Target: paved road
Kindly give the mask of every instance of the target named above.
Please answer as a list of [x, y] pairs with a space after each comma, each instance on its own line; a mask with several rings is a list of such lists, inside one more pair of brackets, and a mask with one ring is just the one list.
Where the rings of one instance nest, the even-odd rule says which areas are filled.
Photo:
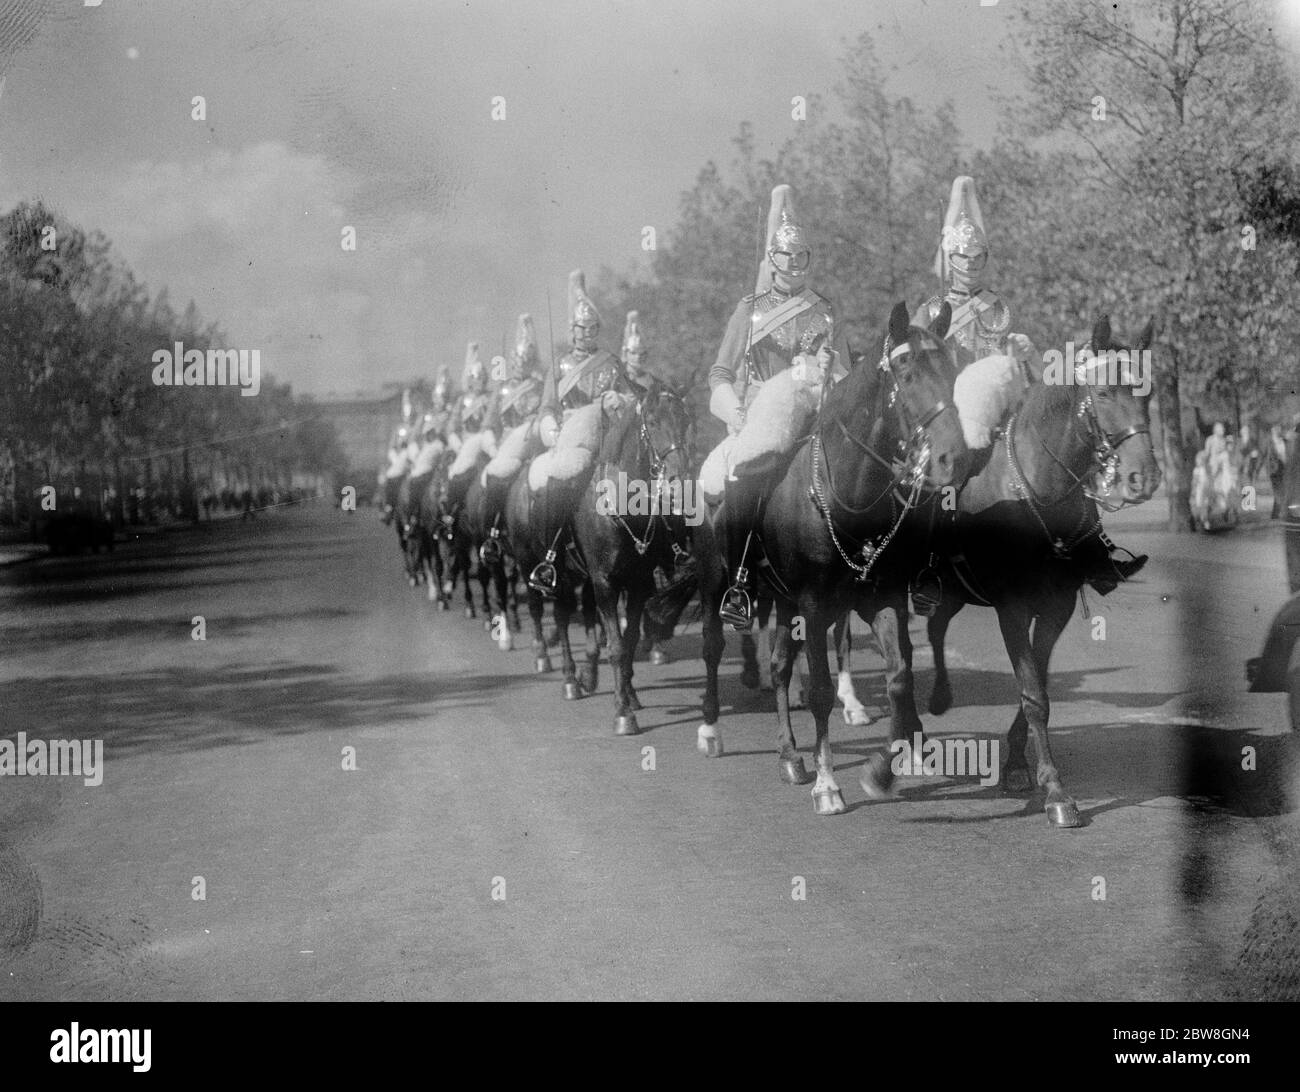
[[[1105, 641], [1076, 619], [1058, 647], [1054, 713], [1058, 762], [1089, 823], [1077, 831], [1052, 830], [1041, 813], [972, 780], [914, 780], [898, 802], [864, 805], [855, 769], [884, 737], [884, 726], [833, 729], [849, 814], [818, 819], [806, 790], [777, 782], [769, 697], [740, 687], [735, 648], [724, 665], [726, 758], [706, 761], [694, 750], [701, 682], [697, 633], [678, 636], [671, 666], [639, 665], [642, 737], [613, 737], [608, 695], [565, 704], [557, 677], [535, 677], [529, 651], [497, 652], [477, 623], [438, 613], [400, 579], [394, 543], [374, 515], [316, 508], [156, 537], [100, 558], [47, 560], [0, 570], [1, 734], [104, 740], [103, 784], [63, 777], [0, 777], [0, 999], [662, 998], [1075, 999], [1298, 995], [1296, 820], [1285, 791], [1295, 760], [1279, 699], [1244, 694], [1242, 661], [1256, 652], [1282, 590], [1279, 532], [1264, 527], [1217, 538], [1166, 538], [1139, 514], [1112, 523], [1123, 540], [1156, 555], [1142, 580], [1093, 605], [1106, 620]], [[954, 711], [926, 725], [939, 734], [994, 736], [1011, 722], [1014, 687], [989, 611], [966, 611], [953, 626]], [[864, 649], [859, 686], [869, 705], [880, 701], [879, 659]], [[1256, 747], [1258, 770], [1240, 771], [1242, 746]], [[922, 695], [929, 693], [928, 655], [918, 654]], [[192, 640], [195, 615], [204, 617], [206, 641]]]

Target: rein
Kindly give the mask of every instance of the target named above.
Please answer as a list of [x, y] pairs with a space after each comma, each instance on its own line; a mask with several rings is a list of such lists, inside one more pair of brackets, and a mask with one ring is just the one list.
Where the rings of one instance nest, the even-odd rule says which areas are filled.
[[1078, 421], [1086, 420], [1086, 430], [1083, 439], [1087, 445], [1089, 460], [1083, 474], [1076, 474], [1048, 444], [1036, 423], [1030, 423], [1041, 447], [1073, 481], [1059, 498], [1046, 502], [1030, 485], [1015, 451], [1014, 431], [1019, 413], [1013, 413], [1003, 432], [1013, 490], [1025, 504], [1044, 533], [1056, 557], [1066, 557], [1082, 542], [1101, 531], [1100, 517], [1090, 520], [1087, 505], [1081, 505], [1080, 518], [1066, 539], [1051, 533], [1042, 514], [1045, 510], [1065, 504], [1076, 491], [1110, 511], [1119, 510], [1103, 503], [1087, 488], [1086, 479], [1099, 471], [1104, 473], [1107, 492], [1118, 471], [1119, 451], [1123, 444], [1137, 436], [1149, 435], [1149, 426], [1134, 425], [1117, 434], [1107, 434], [1101, 425], [1091, 391], [1089, 388], [1072, 416], [1068, 438], [1078, 435]]
[[[857, 574], [857, 580], [865, 581], [880, 556], [896, 535], [908, 513], [918, 505], [925, 486], [930, 447], [927, 429], [949, 406], [942, 398], [923, 414], [915, 425], [911, 424], [892, 361], [911, 351], [910, 342], [894, 347], [887, 336], [877, 368], [890, 378], [890, 391], [886, 408], [896, 410], [907, 437], [898, 441], [904, 457], [887, 460], [869, 445], [851, 434], [841, 418], [834, 419], [842, 434], [851, 444], [889, 472], [890, 480], [881, 494], [864, 506], [853, 506], [844, 501], [836, 489], [824, 452], [823, 423], [814, 432], [811, 447], [811, 472], [813, 497], [823, 516], [832, 542], [844, 563]], [[895, 517], [892, 527], [873, 542], [862, 542], [859, 551], [863, 562], [855, 561], [844, 549], [836, 530], [832, 513], [832, 504], [849, 515], [863, 515], [873, 510], [889, 496]], [[894, 497], [901, 503], [901, 509], [892, 502]], [[907, 488], [906, 496], [899, 490]]]
[[[637, 403], [638, 431], [638, 450], [647, 452], [653, 486], [650, 500], [652, 511], [644, 538], [639, 537], [620, 513], [611, 513], [610, 517], [626, 532], [639, 556], [645, 556], [653, 539], [657, 519], [665, 519], [660, 507], [659, 501], [668, 485], [667, 460], [675, 452], [682, 450], [682, 445], [674, 442], [663, 453], [659, 452], [655, 446], [643, 413], [644, 404], [650, 393], [648, 390]], [[667, 397], [680, 403], [678, 397], [665, 389], [659, 397]]]

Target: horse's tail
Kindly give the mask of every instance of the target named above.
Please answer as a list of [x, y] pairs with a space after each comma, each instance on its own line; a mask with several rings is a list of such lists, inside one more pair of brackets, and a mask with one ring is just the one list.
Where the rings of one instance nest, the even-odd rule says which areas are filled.
[[678, 575], [663, 589], [648, 599], [645, 608], [645, 616], [657, 632], [655, 636], [663, 640], [671, 636], [685, 609], [698, 592], [700, 586], [698, 573], [693, 566]]

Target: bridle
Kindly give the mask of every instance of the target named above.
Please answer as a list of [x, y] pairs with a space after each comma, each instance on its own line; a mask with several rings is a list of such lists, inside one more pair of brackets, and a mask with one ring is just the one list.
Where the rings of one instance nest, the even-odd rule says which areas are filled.
[[1036, 424], [1032, 426], [1042, 449], [1074, 481], [1058, 499], [1046, 501], [1034, 491], [1025, 474], [1015, 451], [1014, 431], [1019, 411], [1010, 417], [1004, 429], [1004, 437], [1013, 489], [1024, 502], [1050, 542], [1057, 557], [1068, 556], [1074, 548], [1087, 538], [1101, 531], [1100, 518], [1090, 520], [1088, 508], [1084, 504], [1079, 520], [1068, 537], [1053, 535], [1042, 516], [1043, 511], [1065, 504], [1076, 491], [1110, 513], [1119, 510], [1123, 505], [1111, 506], [1097, 492], [1088, 488], [1087, 481], [1098, 474], [1102, 474], [1102, 493], [1108, 495], [1117, 480], [1121, 446], [1134, 438], [1151, 434], [1147, 423], [1134, 424], [1116, 433], [1108, 433], [1101, 424], [1090, 385], [1084, 385], [1085, 394], [1071, 416], [1070, 437], [1079, 436], [1079, 422], [1084, 422], [1083, 438], [1089, 455], [1089, 462], [1082, 475], [1076, 474], [1048, 444]]
[[[657, 390], [648, 390], [637, 400], [636, 411], [638, 422], [638, 441], [640, 448], [647, 453], [651, 476], [650, 515], [645, 536], [641, 537], [634, 532], [621, 513], [611, 513], [611, 518], [622, 527], [632, 541], [638, 556], [645, 556], [653, 539], [657, 520], [666, 518], [662, 510], [662, 497], [669, 488], [670, 482], [667, 465], [669, 457], [675, 453], [685, 450], [682, 444], [674, 442], [661, 453], [656, 446], [644, 414], [645, 401], [654, 393], [660, 399], [668, 399], [684, 409], [686, 405], [679, 396], [664, 387]], [[684, 551], [674, 538], [672, 544], [675, 555]]]
[[[825, 458], [823, 434], [825, 423], [819, 420], [811, 445], [811, 472], [813, 497], [823, 516], [833, 544], [845, 564], [863, 581], [867, 579], [878, 558], [896, 535], [907, 514], [919, 504], [926, 489], [931, 448], [928, 430], [930, 425], [953, 406], [940, 398], [912, 423], [895, 368], [906, 361], [912, 351], [910, 331], [908, 341], [894, 347], [891, 336], [886, 337], [877, 368], [889, 379], [889, 393], [883, 409], [897, 412], [905, 436], [898, 441], [898, 453], [888, 459], [851, 433], [840, 417], [834, 421], [848, 442], [890, 472], [890, 481], [881, 494], [863, 507], [847, 504], [835, 488], [829, 464]], [[875, 540], [862, 543], [859, 550], [861, 561], [856, 560], [845, 551], [835, 527], [832, 515], [832, 504], [849, 515], [865, 515], [886, 499], [890, 497], [894, 520], [890, 530]], [[914, 327], [946, 358], [947, 350], [940, 339], [928, 329]], [[823, 394], [822, 410], [827, 402]]]

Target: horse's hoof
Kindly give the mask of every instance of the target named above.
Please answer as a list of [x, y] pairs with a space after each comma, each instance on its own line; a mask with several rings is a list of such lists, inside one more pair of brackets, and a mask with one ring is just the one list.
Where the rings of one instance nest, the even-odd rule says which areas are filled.
[[749, 689], [758, 689], [761, 683], [759, 671], [757, 666], [746, 664], [743, 669], [741, 675], [741, 682], [743, 686]]
[[486, 617], [483, 622], [484, 630], [490, 633], [493, 628], [495, 621], [492, 617]]
[[656, 648], [651, 650], [650, 660], [653, 665], [660, 666], [673, 662], [670, 654], [661, 649]]
[[722, 737], [715, 725], [704, 724], [700, 726], [697, 732], [697, 748], [704, 756], [713, 758], [720, 757], [724, 752]]
[[886, 783], [882, 778], [880, 771], [869, 762], [864, 768], [859, 780], [864, 793], [869, 800], [882, 801], [896, 799], [896, 794], [891, 783]]
[[535, 659], [535, 673], [540, 674], [552, 672], [553, 668], [550, 659], [546, 656], [540, 656]]
[[1076, 828], [1084, 825], [1076, 803], [1068, 797], [1062, 800], [1048, 801], [1045, 807], [1045, 811], [1052, 826], [1060, 828]]
[[427, 587], [427, 597], [429, 601], [434, 601], [438, 599], [438, 595], [436, 587], [430, 582]]
[[439, 602], [439, 612], [446, 612], [450, 610], [450, 606], [448, 602], [444, 600], [440, 599]]
[[785, 784], [798, 785], [806, 783], [812, 779], [805, 766], [802, 757], [798, 757], [791, 759], [781, 759], [779, 763], [779, 777]]
[[408, 577], [408, 582], [410, 587], [413, 588], [417, 586], [418, 582], [415, 577]]
[[475, 608], [471, 606], [467, 606], [464, 610], [464, 615], [466, 619], [474, 619], [478, 616]]
[[868, 726], [875, 720], [868, 711], [861, 705], [855, 706], [845, 706], [843, 710], [843, 719], [846, 724], [852, 726]]
[[820, 816], [842, 814], [847, 810], [841, 791], [837, 789], [833, 790], [820, 790], [814, 789], [812, 793], [815, 813]]
[[639, 726], [635, 715], [629, 714], [617, 716], [614, 722], [614, 730], [616, 735], [623, 736], [635, 735], [639, 733]]
[[574, 680], [569, 680], [564, 683], [563, 690], [563, 696], [566, 701], [572, 701], [581, 699], [584, 696], [582, 688], [578, 681]]
[[450, 598], [454, 591], [454, 583], [450, 580], [444, 580], [442, 587], [442, 594]]
[[1028, 767], [1008, 766], [1004, 769], [1003, 780], [1003, 788], [1005, 792], [1016, 794], [1024, 794], [1032, 791], [1033, 783]]

